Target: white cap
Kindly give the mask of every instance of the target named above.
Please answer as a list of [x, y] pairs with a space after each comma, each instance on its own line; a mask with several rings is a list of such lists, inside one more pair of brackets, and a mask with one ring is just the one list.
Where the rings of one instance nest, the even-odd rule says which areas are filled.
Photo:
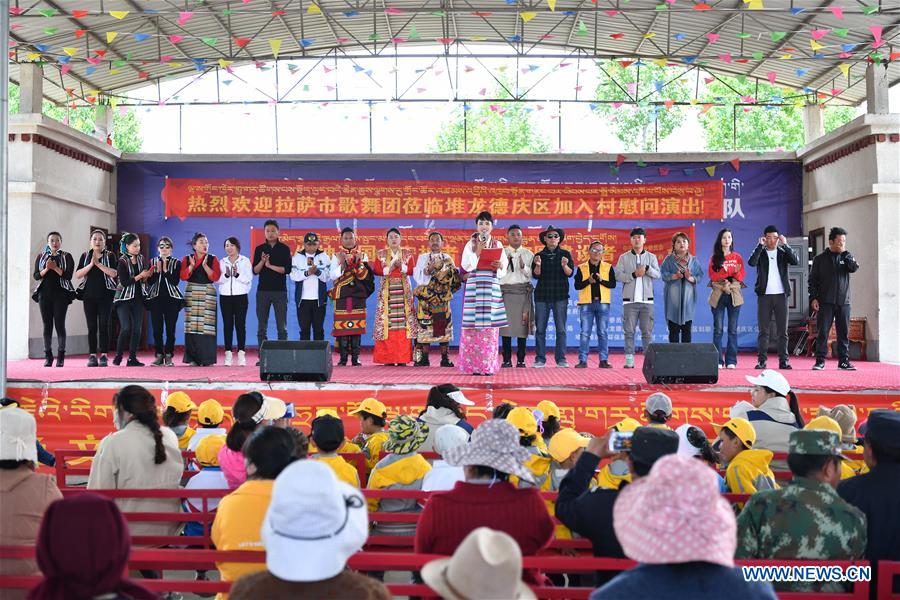
[[434, 437], [433, 448], [436, 453], [443, 455], [444, 452], [450, 448], [467, 443], [469, 439], [469, 434], [462, 428], [454, 424], [446, 424], [437, 429]]
[[671, 399], [665, 394], [661, 392], [657, 392], [650, 395], [646, 400], [646, 411], [651, 415], [659, 411], [663, 411], [666, 416], [671, 416], [673, 408]]
[[462, 391], [455, 391], [447, 394], [447, 397], [457, 402], [458, 404], [468, 406], [473, 406], [476, 404], [467, 398]]
[[259, 410], [251, 418], [252, 422], [259, 423], [265, 420], [269, 421], [279, 419], [285, 416], [287, 409], [286, 404], [280, 399], [270, 396], [263, 396], [263, 403]]
[[303, 582], [319, 581], [335, 577], [344, 570], [347, 560], [362, 548], [368, 537], [368, 510], [366, 501], [359, 490], [338, 480], [330, 467], [322, 462], [311, 460], [299, 460], [288, 466], [275, 480], [270, 504], [261, 531], [262, 540], [266, 549], [266, 564], [269, 571], [278, 578], [288, 581]]
[[0, 410], [0, 460], [8, 460], [17, 461], [26, 460], [37, 464], [36, 429], [36, 422], [33, 416], [23, 409], [16, 407], [9, 407]]
[[783, 397], [787, 396], [791, 389], [790, 385], [784, 376], [778, 371], [770, 369], [764, 369], [758, 377], [746, 376], [746, 380], [753, 385], [770, 388]]
[[687, 438], [687, 432], [693, 425], [687, 423], [680, 426], [675, 430], [679, 437], [678, 449], [676, 453], [682, 455], [690, 457], [696, 456], [700, 454], [700, 449], [690, 443]]

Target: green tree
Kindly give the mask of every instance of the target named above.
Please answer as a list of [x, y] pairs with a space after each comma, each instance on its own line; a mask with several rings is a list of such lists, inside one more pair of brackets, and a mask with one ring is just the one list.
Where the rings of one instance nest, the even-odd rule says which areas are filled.
[[[45, 99], [42, 104], [42, 113], [46, 116], [58, 121], [65, 123], [68, 116], [68, 126], [91, 136], [95, 129], [95, 122], [96, 111], [94, 106], [85, 106], [74, 108], [56, 105]], [[116, 111], [113, 116], [113, 146], [124, 152], [140, 152], [142, 145], [142, 137], [140, 129], [140, 121], [132, 109], [123, 115]], [[9, 83], [9, 114], [16, 114], [19, 109], [19, 89], [17, 85]]]
[[[458, 111], [444, 125], [431, 148], [433, 152], [521, 153], [546, 153], [550, 151], [550, 143], [537, 130], [531, 118], [530, 110], [524, 103], [514, 102], [482, 103], [477, 109], [463, 110], [463, 118], [459, 118]], [[494, 97], [501, 98], [511, 97], [502, 86], [498, 85]]]
[[[782, 88], [741, 78], [718, 76], [715, 81], [706, 86], [701, 102], [725, 103], [712, 108], [700, 117], [706, 138], [706, 149], [713, 151], [740, 150], [749, 151], [762, 151], [780, 148], [789, 151], [797, 150], [805, 144], [802, 107], [795, 106], [790, 99], [785, 100]], [[828, 106], [823, 115], [825, 131], [830, 131], [849, 122], [855, 115], [856, 108], [843, 106]], [[741, 96], [756, 98], [759, 103], [770, 102], [775, 105], [784, 102], [786, 106], [738, 106], [735, 110], [735, 104], [742, 102]]]
[[606, 118], [615, 136], [624, 143], [627, 151], [655, 152], [658, 141], [663, 140], [682, 124], [685, 113], [676, 106], [666, 107], [665, 101], [686, 102], [691, 99], [690, 85], [681, 74], [685, 71], [684, 67], [666, 67], [638, 62], [625, 66], [620, 62], [611, 60], [596, 64], [600, 70], [600, 82], [596, 90], [596, 99], [602, 101], [595, 110], [600, 115]]

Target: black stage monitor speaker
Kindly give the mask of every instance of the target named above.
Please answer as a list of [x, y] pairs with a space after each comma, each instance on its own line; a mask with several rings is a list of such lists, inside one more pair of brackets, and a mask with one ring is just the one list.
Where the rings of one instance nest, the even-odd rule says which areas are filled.
[[333, 368], [331, 346], [328, 341], [280, 341], [264, 340], [260, 349], [260, 379], [264, 381], [330, 381]]
[[643, 365], [643, 373], [647, 382], [652, 384], [689, 383], [716, 383], [718, 379], [718, 352], [713, 344], [705, 343], [678, 344], [654, 343], [649, 346], [645, 353]]

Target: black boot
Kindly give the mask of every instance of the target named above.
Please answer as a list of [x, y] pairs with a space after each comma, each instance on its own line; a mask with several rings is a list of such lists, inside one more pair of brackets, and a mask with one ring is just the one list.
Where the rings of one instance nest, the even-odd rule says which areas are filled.
[[54, 359], [52, 351], [48, 350], [45, 350], [45, 358], [44, 367], [52, 367], [53, 365], [53, 361]]
[[64, 367], [65, 351], [63, 350], [59, 350], [58, 353], [56, 363], [56, 367]]
[[426, 367], [430, 366], [429, 351], [428, 345], [417, 344], [414, 353], [414, 366], [419, 367]]
[[151, 364], [151, 366], [161, 366], [165, 364], [165, 355], [160, 353], [155, 354], [155, 359]]
[[354, 366], [362, 366], [362, 364], [359, 360], [360, 346], [361, 336], [355, 335], [351, 336], [350, 343], [350, 348], [352, 360], [351, 365]]
[[440, 364], [441, 367], [455, 367], [454, 363], [449, 359], [449, 346], [441, 346], [441, 356], [442, 356]]

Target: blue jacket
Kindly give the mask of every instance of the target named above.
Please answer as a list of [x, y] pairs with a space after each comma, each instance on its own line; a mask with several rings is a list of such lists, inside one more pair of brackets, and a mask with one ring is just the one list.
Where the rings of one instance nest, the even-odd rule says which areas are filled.
[[670, 600], [694, 600], [700, 598], [726, 598], [730, 600], [775, 600], [777, 597], [770, 583], [745, 581], [740, 568], [732, 568], [705, 562], [689, 562], [677, 564], [640, 564], [632, 569], [621, 573], [612, 580], [591, 594], [590, 600], [624, 599], [637, 600], [656, 600], [663, 598]]
[[702, 280], [704, 271], [702, 266], [695, 256], [691, 255], [688, 264], [688, 268], [696, 283], [691, 284], [684, 279], [672, 280], [672, 276], [680, 270], [676, 260], [673, 254], [669, 254], [664, 260], [660, 268], [661, 278], [664, 282], [664, 300], [666, 320], [681, 325], [694, 319], [697, 296], [696, 291], [698, 283]]

